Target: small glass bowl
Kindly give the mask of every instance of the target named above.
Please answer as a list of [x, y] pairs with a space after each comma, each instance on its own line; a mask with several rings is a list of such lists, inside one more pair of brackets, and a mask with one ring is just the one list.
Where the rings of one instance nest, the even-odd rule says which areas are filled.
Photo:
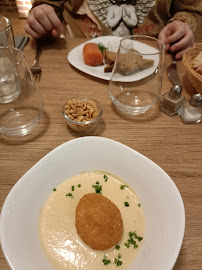
[[67, 122], [67, 123], [71, 129], [72, 128], [75, 131], [82, 134], [86, 134], [92, 131], [97, 125], [102, 115], [103, 110], [99, 102], [93, 99], [90, 99], [85, 97], [83, 98], [75, 98], [71, 99], [74, 100], [84, 102], [89, 102], [87, 101], [93, 102], [96, 106], [98, 115], [90, 120], [86, 121], [81, 121], [70, 119], [65, 112], [65, 106], [67, 105], [67, 101], [63, 106], [62, 111], [63, 115]]

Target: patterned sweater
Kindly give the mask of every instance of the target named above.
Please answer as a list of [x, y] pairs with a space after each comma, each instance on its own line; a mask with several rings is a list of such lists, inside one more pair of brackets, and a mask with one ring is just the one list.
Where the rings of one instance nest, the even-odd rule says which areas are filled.
[[32, 7], [45, 3], [51, 5], [55, 10], [60, 19], [66, 24], [66, 36], [73, 37], [82, 37], [93, 38], [97, 36], [112, 34], [114, 35], [123, 36], [129, 34], [142, 34], [156, 37], [163, 27], [169, 22], [173, 20], [179, 20], [188, 23], [193, 32], [195, 31], [201, 20], [202, 16], [202, 0], [123, 0], [47, 0], [35, 0]]

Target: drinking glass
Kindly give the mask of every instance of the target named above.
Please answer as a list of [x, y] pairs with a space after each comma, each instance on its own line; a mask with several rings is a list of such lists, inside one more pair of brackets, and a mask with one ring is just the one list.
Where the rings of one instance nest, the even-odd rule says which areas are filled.
[[11, 21], [7, 18], [0, 15], [0, 46], [4, 46], [15, 47], [15, 43], [13, 33], [12, 25]]
[[34, 79], [30, 70], [23, 55], [22, 51], [15, 48], [7, 47], [0, 47], [0, 133], [9, 136], [22, 136], [26, 135], [30, 133], [36, 128], [38, 124], [43, 111], [43, 101]]
[[144, 113], [154, 105], [159, 99], [161, 95], [162, 78], [164, 59], [164, 44], [156, 38], [140, 35], [133, 35], [121, 39], [115, 62], [113, 67], [112, 74], [109, 84], [109, 94], [118, 111], [129, 116], [135, 116]]

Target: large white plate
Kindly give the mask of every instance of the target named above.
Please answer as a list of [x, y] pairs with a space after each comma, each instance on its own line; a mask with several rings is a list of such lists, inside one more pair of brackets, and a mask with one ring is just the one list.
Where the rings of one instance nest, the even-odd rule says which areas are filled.
[[[101, 37], [98, 37], [81, 44], [70, 51], [67, 57], [70, 64], [74, 66], [76, 68], [85, 73], [101, 79], [108, 80], [110, 80], [112, 73], [104, 73], [104, 65], [93, 67], [94, 66], [89, 66], [84, 63], [83, 56], [83, 48], [86, 43], [91, 43], [89, 42], [98, 43], [96, 44], [101, 43], [107, 47], [109, 42], [111, 43], [114, 41], [116, 45], [118, 43], [116, 42], [121, 40], [121, 37], [111, 36], [105, 36]], [[158, 54], [154, 54], [146, 57], [147, 59], [151, 59], [155, 61], [152, 67], [134, 73], [128, 76], [124, 76], [119, 80], [131, 82], [132, 81], [136, 81], [144, 78], [152, 74], [155, 70], [158, 65], [159, 59], [159, 58]], [[157, 53], [157, 50], [145, 44], [139, 43], [141, 42], [134, 41], [135, 45], [135, 49], [141, 53], [148, 53], [148, 51], [152, 52], [153, 53]]]
[[53, 188], [66, 179], [85, 170], [91, 170], [98, 169], [108, 171], [119, 176], [128, 182], [136, 191], [140, 199], [144, 211], [145, 217], [146, 228], [143, 246], [135, 260], [128, 269], [131, 270], [137, 269], [146, 270], [171, 270], [173, 267], [178, 256], [183, 239], [185, 226], [185, 213], [182, 199], [178, 190], [171, 178], [157, 165], [147, 158], [130, 148], [120, 143], [109, 139], [98, 137], [82, 137], [63, 144], [52, 151], [43, 158], [36, 164], [17, 182], [8, 195], [3, 206], [1, 214], [0, 227], [1, 243], [4, 254], [11, 268], [17, 270], [51, 270], [53, 268], [46, 258], [40, 244], [38, 234], [38, 220], [39, 212], [44, 202]]

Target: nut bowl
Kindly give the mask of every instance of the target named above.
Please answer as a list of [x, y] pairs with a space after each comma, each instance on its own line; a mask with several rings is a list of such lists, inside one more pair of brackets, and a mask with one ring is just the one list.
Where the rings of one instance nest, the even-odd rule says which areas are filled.
[[85, 97], [83, 98], [75, 98], [67, 100], [65, 104], [63, 106], [62, 111], [63, 115], [67, 122], [68, 126], [74, 130], [75, 131], [82, 134], [86, 134], [92, 131], [97, 125], [102, 115], [102, 108], [99, 102], [93, 99], [90, 99]]

